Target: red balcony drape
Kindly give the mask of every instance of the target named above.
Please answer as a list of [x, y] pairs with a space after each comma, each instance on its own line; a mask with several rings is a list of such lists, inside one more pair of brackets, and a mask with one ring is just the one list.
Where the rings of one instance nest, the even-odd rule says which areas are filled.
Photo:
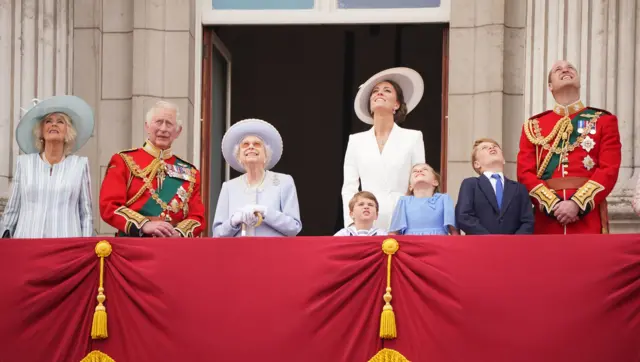
[[0, 240], [0, 362], [49, 361], [80, 361], [91, 351], [100, 350], [118, 362], [168, 361], [281, 362], [367, 361], [383, 348], [392, 348], [414, 362], [516, 362], [640, 362], [640, 235], [577, 236], [573, 237], [552, 236], [438, 237], [396, 237], [401, 249], [392, 257], [392, 291], [398, 338], [382, 341], [378, 336], [386, 278], [387, 260], [380, 247], [384, 238], [330, 237], [205, 239], [107, 238], [114, 250], [106, 260], [104, 281], [109, 337], [103, 340], [91, 340], [90, 333], [98, 286], [99, 260], [93, 250], [99, 239]]

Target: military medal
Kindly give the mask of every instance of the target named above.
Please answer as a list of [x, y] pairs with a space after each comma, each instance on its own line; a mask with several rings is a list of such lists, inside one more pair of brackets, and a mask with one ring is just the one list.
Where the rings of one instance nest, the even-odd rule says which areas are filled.
[[590, 136], [586, 136], [583, 141], [582, 140], [581, 146], [586, 152], [590, 152], [594, 147], [595, 146], [595, 142]]
[[180, 210], [180, 206], [177, 200], [175, 199], [173, 199], [170, 204], [171, 210], [172, 212], [176, 213]]
[[586, 122], [584, 121], [586, 120], [578, 120], [577, 124], [578, 126], [578, 130], [577, 130], [579, 134], [583, 134]]
[[588, 155], [583, 159], [583, 164], [584, 166], [587, 170], [591, 170], [595, 165], [595, 163], [592, 158]]

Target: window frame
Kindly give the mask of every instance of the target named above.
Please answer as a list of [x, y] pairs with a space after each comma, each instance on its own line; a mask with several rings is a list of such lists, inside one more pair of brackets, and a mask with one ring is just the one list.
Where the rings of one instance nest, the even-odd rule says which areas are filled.
[[203, 0], [201, 18], [203, 25], [243, 25], [310, 24], [374, 24], [397, 23], [448, 23], [450, 19], [451, 0], [441, 0], [440, 7], [418, 8], [354, 9], [344, 9], [338, 8], [338, 0], [315, 0], [313, 9], [300, 9], [278, 10], [272, 9], [250, 10], [219, 10], [213, 9], [213, 0]]

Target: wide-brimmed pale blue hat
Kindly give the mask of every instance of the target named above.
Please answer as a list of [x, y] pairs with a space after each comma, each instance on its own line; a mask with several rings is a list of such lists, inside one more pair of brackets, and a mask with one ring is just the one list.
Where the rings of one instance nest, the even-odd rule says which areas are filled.
[[244, 168], [237, 160], [234, 153], [234, 149], [246, 136], [257, 136], [270, 146], [272, 152], [271, 157], [265, 169], [271, 169], [276, 165], [282, 156], [283, 148], [283, 144], [282, 137], [274, 126], [267, 122], [259, 119], [245, 119], [236, 123], [229, 128], [223, 137], [222, 142], [222, 153], [226, 161], [231, 167], [240, 172], [245, 172]]
[[359, 119], [365, 123], [369, 124], [373, 124], [373, 119], [368, 110], [371, 93], [375, 85], [386, 80], [392, 80], [401, 88], [404, 96], [404, 100], [407, 108], [407, 114], [413, 110], [419, 103], [424, 93], [424, 82], [420, 74], [411, 68], [400, 67], [384, 70], [370, 77], [365, 83], [361, 85], [355, 98], [354, 105], [355, 112]]
[[77, 134], [72, 152], [75, 152], [85, 145], [91, 136], [93, 132], [95, 122], [92, 108], [82, 99], [76, 96], [66, 95], [61, 96], [55, 96], [42, 101], [34, 100], [35, 105], [27, 111], [20, 121], [16, 130], [16, 140], [22, 152], [29, 154], [39, 152], [36, 146], [33, 131], [34, 127], [47, 115], [53, 113], [63, 113], [70, 117], [73, 126]]

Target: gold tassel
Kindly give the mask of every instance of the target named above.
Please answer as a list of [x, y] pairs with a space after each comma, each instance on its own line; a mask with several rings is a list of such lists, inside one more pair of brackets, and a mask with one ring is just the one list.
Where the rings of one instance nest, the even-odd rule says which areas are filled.
[[386, 348], [381, 350], [372, 358], [367, 362], [410, 362], [408, 359], [398, 352], [394, 350]]
[[382, 248], [383, 252], [388, 255], [387, 262], [387, 284], [386, 291], [383, 297], [385, 304], [381, 315], [380, 328], [380, 338], [385, 339], [393, 339], [397, 337], [397, 333], [395, 316], [391, 302], [392, 298], [391, 291], [391, 267], [392, 255], [396, 253], [399, 248], [398, 242], [392, 238], [388, 238], [383, 241]]
[[104, 294], [104, 258], [109, 256], [111, 254], [112, 248], [108, 241], [103, 240], [97, 243], [95, 250], [96, 255], [100, 258], [100, 270], [98, 294], [97, 298], [98, 304], [95, 309], [91, 332], [92, 339], [104, 339], [108, 337], [107, 322], [107, 316], [106, 309], [104, 305], [106, 298]]
[[99, 351], [95, 350], [91, 352], [79, 362], [116, 362], [111, 357]]

